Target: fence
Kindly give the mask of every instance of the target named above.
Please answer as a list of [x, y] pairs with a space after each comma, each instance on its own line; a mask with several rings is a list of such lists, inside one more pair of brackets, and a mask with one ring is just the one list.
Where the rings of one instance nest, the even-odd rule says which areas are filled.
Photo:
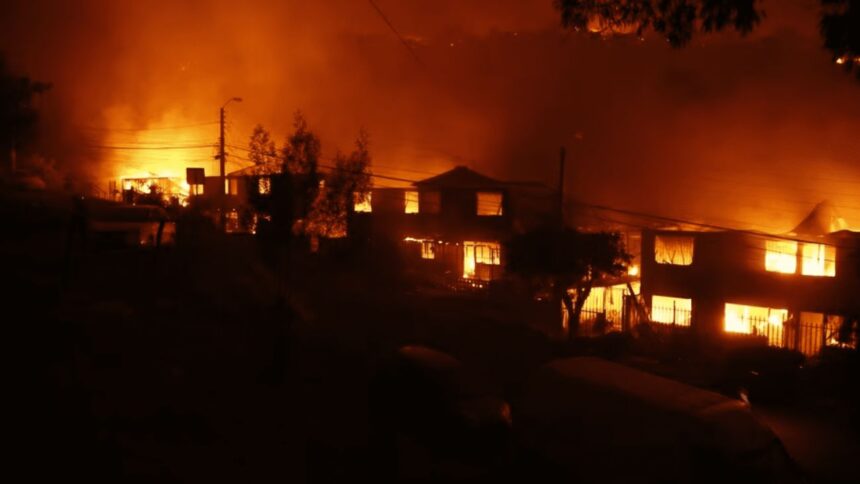
[[587, 308], [583, 307], [580, 317], [580, 332], [584, 335], [597, 335], [615, 331], [622, 331], [622, 320], [620, 311], [608, 311], [597, 308]]
[[605, 302], [589, 300], [583, 307], [580, 317], [580, 334], [584, 336], [600, 335], [610, 332], [618, 332], [630, 330], [647, 317], [640, 309], [642, 304], [639, 296], [624, 294], [610, 304]]
[[726, 332], [747, 334], [764, 338], [769, 346], [789, 349], [798, 351], [808, 356], [814, 356], [820, 353], [821, 349], [826, 346], [832, 346], [856, 348], [856, 341], [840, 338], [840, 334], [844, 321], [842, 317], [820, 315], [809, 317], [807, 313], [801, 313], [801, 317], [793, 317], [785, 319], [771, 317], [769, 318], [751, 317], [738, 321], [734, 321], [732, 329], [726, 328]]
[[[729, 314], [728, 309], [719, 327], [726, 333], [746, 335], [759, 339], [769, 346], [796, 350], [807, 356], [817, 356], [824, 347], [858, 348], [854, 329], [844, 327], [845, 319], [841, 316], [802, 312], [791, 316], [787, 310], [770, 310], [765, 318], [746, 312]], [[678, 299], [643, 309], [637, 296], [624, 295], [622, 304], [608, 304], [604, 301], [588, 301], [582, 309], [578, 334], [582, 336], [593, 336], [615, 331], [628, 331], [641, 322], [653, 323], [653, 329], [686, 329], [695, 324], [691, 301]]]
[[660, 305], [651, 307], [651, 322], [666, 325], [690, 327], [692, 322], [692, 311], [690, 306], [674, 303], [671, 305]]

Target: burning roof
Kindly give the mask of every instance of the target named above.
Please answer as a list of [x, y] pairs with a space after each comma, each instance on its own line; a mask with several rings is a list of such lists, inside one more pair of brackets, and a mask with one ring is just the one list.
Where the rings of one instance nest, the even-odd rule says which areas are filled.
[[503, 187], [506, 183], [485, 176], [465, 166], [457, 166], [455, 168], [438, 175], [415, 182], [414, 185], [421, 187], [438, 187], [468, 189], [474, 189], [497, 188]]
[[813, 209], [791, 232], [792, 235], [818, 236], [840, 231], [847, 229], [847, 224], [844, 218], [840, 216], [835, 206], [828, 201], [822, 201], [816, 205]]

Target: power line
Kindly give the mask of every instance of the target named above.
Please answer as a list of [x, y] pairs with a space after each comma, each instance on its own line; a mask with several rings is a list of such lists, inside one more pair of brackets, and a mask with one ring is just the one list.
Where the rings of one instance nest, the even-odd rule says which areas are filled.
[[400, 41], [416, 62], [423, 67], [426, 67], [420, 58], [409, 43], [407, 41], [398, 31], [386, 15], [374, 1], [375, 0], [367, 0], [370, 4], [393, 33]]
[[83, 129], [98, 131], [132, 132], [140, 132], [164, 130], [173, 130], [214, 125], [218, 125], [217, 120], [212, 122], [204, 122], [193, 124], [170, 126], [149, 127], [131, 128], [122, 128], [102, 127], [82, 125], [76, 126]]
[[438, 173], [426, 171], [427, 170], [420, 170], [405, 168], [401, 168], [395, 167], [388, 165], [380, 165], [374, 163], [373, 166], [375, 168], [380, 168], [393, 171], [399, 171], [416, 173], [421, 174], [434, 176], [438, 174]]
[[413, 183], [417, 182], [414, 180], [404, 178], [381, 175], [370, 172], [366, 172], [354, 170], [344, 170], [340, 167], [329, 165], [319, 164], [318, 167], [325, 168], [331, 170], [336, 170], [345, 171], [352, 174], [365, 174], [371, 177], [376, 178], [387, 180], [404, 182], [409, 183]]
[[144, 145], [138, 146], [125, 146], [103, 145], [85, 145], [89, 148], [115, 150], [183, 150], [190, 149], [213, 148], [213, 145], [209, 144], [201, 144], [199, 145], [157, 146], [148, 146]]
[[[575, 205], [622, 214], [648, 219], [648, 218], [678, 225], [687, 225], [717, 231], [741, 233], [756, 237], [767, 239], [776, 239], [796, 242], [799, 238], [776, 234], [772, 234], [754, 230], [741, 229], [711, 224], [652, 214], [623, 209], [619, 209], [603, 205], [590, 204], [582, 202], [574, 202]], [[832, 244], [828, 244], [835, 247], [846, 248], [851, 248]]]
[[[590, 214], [590, 217], [606, 222], [611, 223], [628, 226], [640, 230], [654, 229], [654, 227], [642, 224], [638, 224], [631, 222], [627, 222], [603, 217], [594, 214]], [[775, 252], [764, 247], [752, 245], [746, 243], [742, 243], [742, 246], [748, 249], [767, 254]], [[781, 239], [781, 237], [763, 234], [759, 236], [767, 240]], [[835, 248], [845, 249], [850, 247], [841, 246], [837, 244], [825, 244]], [[789, 241], [798, 242], [796, 239], [788, 239]], [[750, 260], [760, 261], [760, 259], [756, 258], [754, 259], [750, 258]], [[743, 232], [745, 231], [731, 230], [734, 232]], [[642, 256], [640, 246], [640, 258]]]

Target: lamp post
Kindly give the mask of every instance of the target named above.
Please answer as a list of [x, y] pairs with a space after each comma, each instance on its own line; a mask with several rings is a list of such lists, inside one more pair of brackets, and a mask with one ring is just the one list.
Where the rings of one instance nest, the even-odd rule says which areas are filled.
[[220, 217], [221, 227], [225, 229], [226, 213], [226, 196], [228, 193], [228, 189], [226, 181], [225, 166], [226, 162], [225, 143], [225, 107], [232, 102], [242, 102], [242, 98], [238, 97], [232, 97], [223, 104], [220, 109], [220, 128], [219, 151], [219, 156], [218, 154], [220, 169], [219, 174], [220, 196], [221, 204]]

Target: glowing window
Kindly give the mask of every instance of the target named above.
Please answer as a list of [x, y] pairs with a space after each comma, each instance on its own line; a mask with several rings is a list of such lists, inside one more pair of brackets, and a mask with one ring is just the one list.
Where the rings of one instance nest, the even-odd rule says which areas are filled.
[[500, 265], [500, 249], [499, 244], [495, 243], [490, 244], [479, 244], [475, 246], [475, 259], [476, 263], [480, 263], [492, 265]]
[[371, 192], [367, 192], [362, 198], [361, 194], [354, 194], [354, 211], [358, 213], [371, 213], [372, 211]]
[[725, 303], [724, 328], [725, 332], [752, 334], [766, 336], [769, 345], [783, 347], [784, 343], [784, 324], [788, 317], [788, 310], [754, 306]]
[[417, 191], [404, 191], [404, 213], [410, 214], [419, 213], [419, 195]]
[[[603, 287], [599, 286], [592, 289], [583, 306], [583, 322], [593, 319], [596, 315], [602, 313], [611, 323], [612, 329], [621, 330], [620, 324], [622, 317], [625, 296], [630, 295], [630, 289], [625, 283], [616, 285]], [[631, 286], [635, 294], [639, 292], [639, 282], [632, 282]], [[571, 289], [567, 291], [572, 295], [575, 295], [575, 290]], [[568, 317], [565, 311], [564, 317]]]
[[693, 261], [694, 245], [694, 238], [690, 236], [658, 235], [655, 238], [655, 261], [659, 264], [682, 265], [684, 266], [691, 265]]
[[476, 272], [476, 264], [500, 265], [500, 257], [501, 247], [498, 242], [484, 242], [464, 241], [463, 246], [464, 265], [463, 274], [463, 278], [471, 278], [475, 276]]
[[433, 241], [421, 241], [421, 255], [422, 259], [435, 259], [435, 251]]
[[500, 216], [503, 214], [502, 201], [503, 197], [501, 192], [477, 192], [477, 215], [482, 216]]
[[258, 179], [258, 194], [269, 194], [271, 190], [271, 182], [270, 178], [266, 177], [262, 177]]
[[440, 192], [436, 191], [423, 191], [419, 193], [419, 207], [420, 213], [436, 214], [440, 212], [441, 202]]
[[229, 195], [238, 195], [239, 180], [235, 178], [226, 178], [225, 181], [225, 193]]
[[834, 277], [836, 271], [835, 262], [836, 252], [835, 247], [822, 244], [818, 244], [804, 243], [802, 247], [802, 266], [801, 270], [803, 275]]
[[797, 253], [798, 245], [796, 241], [784, 240], [766, 240], [765, 263], [765, 267], [766, 271], [792, 274], [796, 272], [797, 264]]
[[651, 317], [652, 321], [665, 324], [673, 324], [681, 326], [690, 326], [692, 313], [692, 299], [653, 295], [652, 300]]
[[204, 193], [204, 184], [190, 184], [189, 187], [190, 195], [203, 195]]

